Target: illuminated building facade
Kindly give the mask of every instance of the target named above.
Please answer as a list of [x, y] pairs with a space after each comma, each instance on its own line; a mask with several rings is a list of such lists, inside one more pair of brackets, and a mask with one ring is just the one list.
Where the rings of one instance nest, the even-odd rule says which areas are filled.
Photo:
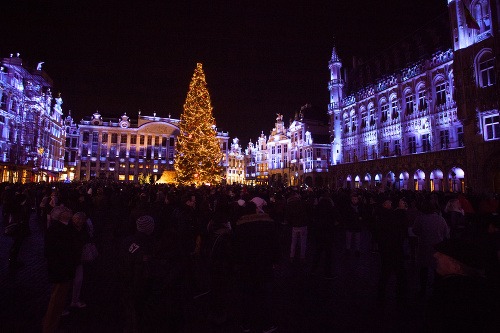
[[[435, 42], [433, 53], [426, 50], [425, 40], [438, 40], [439, 36], [433, 35], [414, 38], [417, 42], [413, 50], [409, 44], [396, 45], [389, 57], [362, 64], [357, 63], [344, 75], [343, 65], [335, 47], [329, 62], [330, 80], [328, 87], [331, 96], [328, 111], [330, 119], [330, 132], [332, 136], [330, 164], [330, 183], [332, 187], [370, 188], [375, 187], [440, 191], [464, 191], [469, 188], [491, 191], [500, 190], [500, 136], [498, 104], [499, 91], [496, 83], [497, 53], [498, 17], [490, 7], [490, 1], [473, 1], [469, 7], [464, 7], [461, 1], [449, 1], [453, 42], [453, 48], [437, 47]], [[482, 22], [479, 30], [465, 24], [465, 8], [469, 8], [476, 20]], [[420, 60], [412, 62], [410, 54], [412, 50]]]
[[[74, 179], [83, 180], [100, 179], [129, 182], [139, 182], [141, 177], [150, 177], [152, 181], [158, 180], [165, 171], [173, 172], [176, 139], [179, 132], [178, 119], [157, 117], [155, 113], [153, 116], [143, 116], [139, 113], [137, 122], [133, 122], [126, 114], [117, 119], [105, 119], [97, 111], [90, 118], [82, 119], [77, 127], [70, 116], [65, 119], [66, 131], [71, 134], [66, 141], [66, 161], [67, 177], [71, 178], [71, 171], [74, 167]], [[227, 144], [229, 138], [227, 132], [217, 132], [223, 154], [223, 166], [227, 168], [228, 155]]]
[[328, 185], [328, 162], [330, 158], [330, 150], [328, 125], [315, 120], [305, 119], [304, 114], [311, 106], [305, 104], [286, 128], [282, 114], [277, 114], [275, 125], [268, 138], [262, 133], [255, 145], [250, 141], [245, 152], [246, 184], [266, 184], [274, 186], [298, 186], [302, 185], [323, 187]]
[[228, 161], [226, 177], [226, 184], [245, 184], [245, 157], [242, 151], [242, 148], [239, 144], [239, 138], [234, 138], [228, 153]]
[[64, 168], [64, 146], [65, 134], [62, 121], [62, 97], [52, 97], [53, 81], [42, 69], [42, 61], [34, 70], [24, 65], [19, 55], [1, 59], [0, 78], [0, 92], [1, 96], [0, 113], [0, 181], [7, 182], [53, 181], [58, 179], [59, 173]]

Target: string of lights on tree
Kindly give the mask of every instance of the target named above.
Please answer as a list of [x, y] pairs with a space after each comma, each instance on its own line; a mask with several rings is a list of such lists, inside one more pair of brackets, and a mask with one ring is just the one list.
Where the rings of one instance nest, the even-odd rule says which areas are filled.
[[178, 183], [186, 185], [194, 184], [198, 186], [205, 184], [215, 184], [220, 183], [222, 176], [222, 166], [221, 168], [222, 153], [216, 131], [215, 120], [212, 113], [213, 109], [211, 103], [204, 72], [201, 63], [198, 63], [190, 83], [188, 93], [183, 108], [183, 112], [181, 116], [179, 125], [180, 133], [177, 140], [175, 163], [176, 177]]

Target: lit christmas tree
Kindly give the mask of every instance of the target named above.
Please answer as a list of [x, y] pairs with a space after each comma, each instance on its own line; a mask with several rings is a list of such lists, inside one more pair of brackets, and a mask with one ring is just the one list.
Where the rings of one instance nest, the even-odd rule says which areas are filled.
[[222, 159], [222, 154], [219, 141], [216, 136], [215, 120], [212, 114], [212, 108], [210, 98], [201, 63], [198, 63], [190, 83], [189, 89], [179, 124], [180, 133], [177, 139], [176, 153], [174, 166], [176, 171], [177, 182], [181, 184], [194, 184], [198, 185], [207, 184], [216, 184], [220, 182], [222, 169], [220, 163]]

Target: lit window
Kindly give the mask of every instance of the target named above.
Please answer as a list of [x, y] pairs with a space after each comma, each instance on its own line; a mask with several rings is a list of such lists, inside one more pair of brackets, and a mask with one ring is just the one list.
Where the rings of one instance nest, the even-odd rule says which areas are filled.
[[427, 108], [427, 104], [425, 95], [425, 91], [420, 91], [418, 94], [418, 106], [419, 110], [425, 110]]
[[389, 109], [389, 105], [387, 104], [385, 104], [381, 106], [381, 118], [382, 122], [384, 122], [388, 120]]
[[489, 116], [484, 118], [485, 140], [489, 140], [500, 139], [500, 130], [499, 115], [492, 115], [494, 116]]
[[389, 156], [389, 142], [383, 142], [383, 156], [387, 156], [385, 157]]
[[441, 105], [446, 103], [446, 90], [445, 83], [443, 83], [436, 86], [436, 105]]
[[496, 83], [496, 79], [494, 69], [494, 59], [489, 59], [485, 61], [484, 61], [479, 64], [480, 82], [480, 86], [483, 87], [487, 87], [495, 84]]
[[422, 151], [425, 152], [430, 152], [431, 150], [430, 138], [430, 134], [426, 134], [422, 135]]
[[395, 155], [399, 156], [400, 154], [401, 156], [401, 149], [400, 140], [395, 140], [394, 143], [394, 151]]
[[410, 154], [415, 154], [417, 152], [416, 139], [413, 135], [412, 137], [409, 137], [408, 144], [408, 149]]
[[118, 177], [119, 182], [120, 181], [124, 181], [125, 179], [125, 175], [121, 175], [121, 173]]
[[449, 131], [447, 130], [442, 130], [444, 131], [440, 131], [440, 139], [441, 149], [448, 149], [449, 147]]

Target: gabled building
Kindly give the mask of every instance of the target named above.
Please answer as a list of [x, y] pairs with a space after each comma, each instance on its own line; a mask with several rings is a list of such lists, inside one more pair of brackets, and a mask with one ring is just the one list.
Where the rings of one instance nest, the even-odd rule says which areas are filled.
[[242, 151], [242, 148], [239, 144], [239, 138], [234, 138], [228, 153], [228, 163], [226, 175], [226, 184], [244, 184], [246, 175], [245, 170], [245, 157]]
[[328, 124], [315, 120], [304, 118], [304, 114], [312, 107], [308, 104], [300, 108], [300, 112], [294, 118], [289, 127], [290, 147], [290, 181], [289, 185], [303, 185], [321, 187], [328, 185], [328, 169], [331, 151], [330, 138]]
[[54, 98], [52, 94], [53, 84], [52, 80], [42, 69], [42, 61], [35, 69], [25, 65], [19, 55], [0, 60], [0, 91], [1, 95], [0, 104], [0, 181], [13, 182], [53, 181], [58, 179], [64, 165], [64, 147], [65, 133], [63, 129], [62, 114], [62, 100], [60, 96]]

